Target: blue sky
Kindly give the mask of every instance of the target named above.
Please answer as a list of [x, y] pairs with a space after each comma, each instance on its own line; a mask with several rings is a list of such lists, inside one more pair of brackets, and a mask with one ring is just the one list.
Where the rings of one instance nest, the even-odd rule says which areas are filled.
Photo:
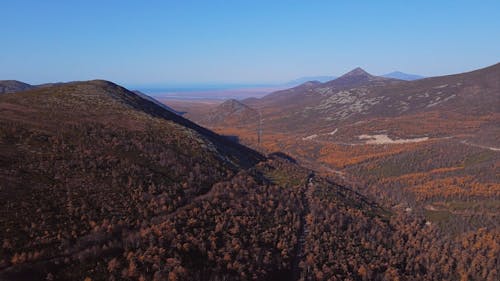
[[0, 79], [14, 79], [35, 83], [101, 78], [127, 85], [156, 85], [202, 83], [270, 83], [288, 81], [302, 76], [323, 75], [339, 75], [359, 65], [375, 75], [397, 70], [429, 76], [461, 72], [490, 65], [500, 61], [500, 1], [424, 1], [261, 1], [257, 0], [239, 1], [123, 1], [108, 0], [92, 1], [29, 1], [2, 1], [0, 23]]

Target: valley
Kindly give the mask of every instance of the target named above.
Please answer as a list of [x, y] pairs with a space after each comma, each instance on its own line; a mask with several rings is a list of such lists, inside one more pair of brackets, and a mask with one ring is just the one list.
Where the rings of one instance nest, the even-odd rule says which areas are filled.
[[[241, 103], [261, 113], [261, 143], [257, 142], [258, 122], [247, 122], [248, 118], [237, 122], [239, 116], [226, 112], [228, 121], [215, 123], [188, 112], [187, 116], [224, 135], [235, 135], [243, 143], [263, 152], [282, 151], [296, 158], [300, 163], [353, 188], [377, 201], [393, 207], [407, 206], [455, 235], [485, 227], [498, 229], [500, 219], [496, 202], [500, 195], [498, 145], [500, 109], [500, 65], [496, 65], [472, 72], [441, 77], [433, 77], [409, 82], [375, 77], [358, 68], [337, 79], [323, 83], [309, 82], [291, 89], [276, 92], [262, 98], [242, 100]], [[458, 214], [448, 202], [465, 206], [480, 206], [486, 204], [487, 208], [472, 208], [465, 213]], [[428, 209], [429, 204], [441, 205], [439, 212]]]
[[43, 1], [2, 1], [0, 28], [0, 281], [500, 281], [500, 57], [500, 1], [326, 1], [219, 1]]
[[[431, 95], [423, 102], [404, 104], [405, 110], [387, 111], [400, 99], [413, 101], [413, 96], [395, 96], [386, 91], [414, 88], [403, 83], [443, 84], [424, 79], [410, 82], [374, 77], [359, 69], [339, 78], [341, 82], [309, 83], [258, 99], [230, 100], [207, 107], [192, 101], [179, 107], [177, 103], [164, 105], [139, 92], [132, 92], [111, 82], [100, 80], [64, 83], [42, 87], [23, 88], [0, 95], [0, 195], [5, 203], [0, 208], [0, 280], [354, 280], [454, 280], [461, 279], [495, 280], [498, 276], [500, 192], [495, 134], [498, 130], [498, 108], [490, 105], [498, 101], [498, 79], [485, 80], [491, 71], [498, 72], [497, 64], [480, 75], [481, 92], [475, 85], [474, 75], [457, 75], [467, 88], [454, 90], [435, 105], [437, 98]], [[490, 93], [481, 99], [489, 104], [467, 102], [467, 108], [460, 107], [471, 93]], [[188, 117], [212, 130], [200, 126], [180, 115]]]

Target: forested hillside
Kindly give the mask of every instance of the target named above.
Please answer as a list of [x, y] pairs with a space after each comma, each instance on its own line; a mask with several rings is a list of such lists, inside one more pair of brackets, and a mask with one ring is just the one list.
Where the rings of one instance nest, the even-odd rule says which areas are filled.
[[461, 236], [453, 236], [431, 222], [422, 214], [387, 207], [353, 190], [349, 185], [333, 181], [299, 165], [294, 159], [280, 152], [265, 156], [205, 129], [121, 87], [107, 81], [90, 81], [57, 85], [2, 95], [0, 99], [0, 219], [0, 280], [308, 280], [499, 280], [500, 233], [497, 228], [480, 228]]
[[[500, 202], [499, 162], [500, 158], [500, 111], [500, 63], [485, 68], [465, 73], [407, 81], [376, 77], [358, 68], [337, 79], [325, 83], [313, 82], [285, 90], [274, 92], [263, 98], [241, 101], [262, 114], [260, 122], [247, 123], [230, 118], [225, 122], [210, 123], [206, 118], [199, 121], [221, 134], [237, 136], [241, 142], [263, 151], [283, 151], [298, 159], [303, 164], [349, 185], [385, 205], [400, 209], [410, 208], [450, 232], [459, 235], [485, 227], [498, 229]], [[261, 132], [260, 143], [257, 134]]]

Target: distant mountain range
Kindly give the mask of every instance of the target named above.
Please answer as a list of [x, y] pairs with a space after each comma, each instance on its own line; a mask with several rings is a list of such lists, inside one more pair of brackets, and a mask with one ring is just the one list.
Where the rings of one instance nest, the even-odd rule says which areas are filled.
[[[411, 113], [434, 110], [454, 104], [454, 111], [466, 112], [495, 112], [498, 108], [498, 78], [494, 74], [500, 70], [500, 64], [467, 73], [407, 81], [372, 75], [360, 68], [355, 69], [334, 80], [323, 83], [317, 82], [310, 82], [288, 89], [274, 92], [262, 98], [242, 101], [253, 108], [272, 108], [277, 115], [272, 118], [275, 122], [281, 119], [278, 112], [284, 110], [288, 111], [286, 119], [289, 123], [296, 114], [297, 119], [294, 125], [310, 127], [310, 123], [303, 120], [304, 116], [308, 116], [316, 120], [313, 124], [318, 125], [323, 120], [327, 123], [358, 119], [362, 117], [406, 115]], [[475, 87], [482, 88], [482, 91], [468, 91], [469, 87]]]
[[[190, 86], [173, 88], [140, 90], [140, 93], [150, 98], [154, 97], [185, 99], [201, 99], [205, 98], [224, 99], [231, 98], [244, 99], [252, 96], [261, 97], [271, 92], [290, 87], [294, 87], [309, 82], [318, 82], [325, 83], [336, 79], [336, 76], [322, 75], [324, 76], [311, 76], [301, 77], [282, 84], [269, 84], [243, 85], [223, 85], [218, 88], [216, 86], [206, 87], [196, 87]], [[7, 93], [12, 93], [40, 87], [51, 87], [64, 84], [60, 82], [54, 83], [48, 83], [37, 85], [33, 85], [15, 80], [0, 80], [0, 94]], [[409, 81], [424, 78], [422, 76], [395, 71], [381, 76], [391, 78]]]
[[[322, 76], [311, 76], [301, 77], [290, 81], [286, 83], [285, 84], [285, 85], [296, 86], [305, 83], [305, 82], [316, 81], [324, 83], [330, 81], [334, 80], [339, 77], [335, 76], [332, 76], [324, 75]], [[421, 79], [426, 77], [423, 76], [414, 74], [410, 74], [398, 71], [393, 72], [382, 75], [381, 76], [381, 77], [390, 78], [408, 81], [416, 80]]]
[[[400, 79], [371, 75], [359, 67], [336, 79], [323, 83], [317, 81], [309, 82], [287, 89], [274, 92], [261, 98], [252, 98], [240, 101], [248, 106], [261, 112], [265, 131], [283, 134], [308, 135], [326, 134], [337, 129], [341, 130], [336, 135], [337, 139], [353, 141], [361, 135], [371, 133], [375, 134], [373, 127], [389, 135], [428, 136], [436, 136], [451, 137], [456, 135], [467, 136], [468, 140], [462, 139], [463, 142], [472, 141], [496, 151], [499, 147], [494, 137], [500, 131], [493, 118], [499, 113], [500, 97], [500, 63], [486, 68], [465, 73], [407, 81]], [[212, 124], [206, 118], [197, 120], [210, 128]], [[221, 127], [221, 119], [212, 115], [211, 120], [218, 120], [217, 127]], [[238, 126], [232, 114], [231, 127]], [[255, 131], [255, 123], [249, 123], [254, 127], [248, 129], [250, 133]], [[471, 124], [457, 120], [473, 120]], [[223, 111], [219, 108], [219, 115], [227, 115]], [[245, 124], [244, 117], [239, 124]], [[444, 126], [438, 130], [435, 126]], [[418, 121], [419, 125], [411, 125]]]
[[382, 75], [382, 77], [398, 79], [402, 80], [411, 81], [420, 79], [425, 78], [424, 76], [413, 74], [409, 74], [398, 71], [396, 71]]
[[288, 85], [297, 85], [302, 84], [306, 82], [312, 81], [325, 82], [332, 80], [333, 80], [337, 77], [333, 76], [308, 76], [304, 77], [301, 77], [290, 81], [285, 84]]

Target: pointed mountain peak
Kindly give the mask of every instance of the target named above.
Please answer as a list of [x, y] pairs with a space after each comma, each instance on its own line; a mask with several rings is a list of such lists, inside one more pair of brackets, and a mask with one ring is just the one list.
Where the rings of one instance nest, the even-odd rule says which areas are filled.
[[229, 106], [240, 106], [244, 104], [239, 101], [235, 99], [229, 99], [225, 101], [219, 105], [220, 107]]
[[225, 101], [218, 106], [217, 106], [216, 110], [227, 110], [232, 111], [237, 110], [248, 109], [252, 109], [249, 107], [240, 101], [239, 101], [235, 99], [229, 99]]
[[230, 99], [225, 101], [216, 107], [211, 110], [204, 119], [201, 123], [213, 125], [230, 124], [240, 124], [246, 122], [255, 122], [258, 115], [256, 110], [241, 102], [235, 99]]
[[359, 67], [356, 68], [347, 73], [340, 77], [347, 77], [364, 76], [373, 76], [361, 68]]
[[356, 87], [365, 85], [371, 83], [376, 83], [390, 80], [391, 79], [375, 76], [370, 74], [361, 68], [357, 67], [349, 72], [334, 80], [324, 84], [327, 86], [340, 88], [338, 87]]
[[320, 84], [321, 84], [321, 82], [316, 80], [314, 81], [308, 81], [301, 84], [295, 87], [296, 88], [307, 88], [316, 86]]

